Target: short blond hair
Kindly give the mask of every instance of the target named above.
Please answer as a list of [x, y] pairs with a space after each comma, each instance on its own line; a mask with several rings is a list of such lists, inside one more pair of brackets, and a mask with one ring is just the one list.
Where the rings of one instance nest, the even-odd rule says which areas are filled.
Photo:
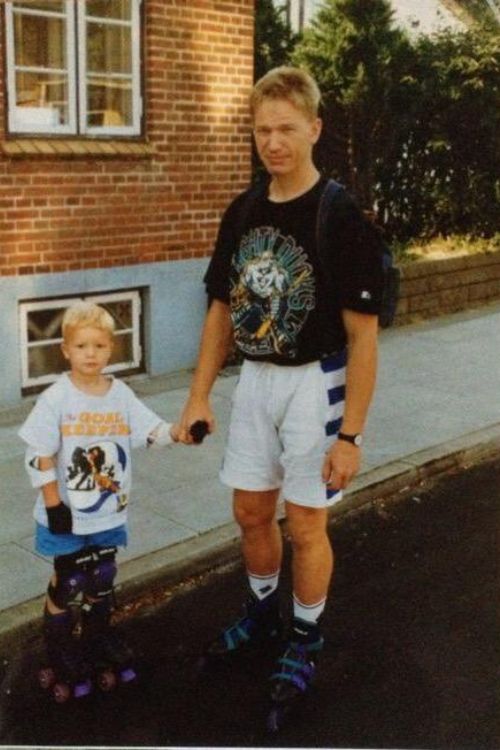
[[92, 327], [106, 332], [112, 337], [115, 330], [115, 324], [111, 315], [102, 307], [94, 303], [87, 301], [78, 301], [68, 307], [63, 315], [62, 324], [63, 341], [68, 341], [76, 330], [81, 327]]
[[280, 66], [271, 70], [258, 80], [254, 86], [250, 95], [250, 111], [253, 119], [257, 108], [264, 99], [281, 99], [288, 100], [312, 119], [317, 118], [321, 97], [320, 89], [313, 77], [303, 69], [287, 66]]

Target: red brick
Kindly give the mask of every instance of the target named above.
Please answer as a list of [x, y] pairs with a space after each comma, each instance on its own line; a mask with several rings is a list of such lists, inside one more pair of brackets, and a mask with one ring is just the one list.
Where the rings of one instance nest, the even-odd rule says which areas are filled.
[[[207, 256], [212, 248], [222, 209], [250, 180], [250, 145], [247, 97], [252, 81], [253, 0], [192, 0], [188, 2], [152, 0], [144, 4], [145, 24], [145, 99], [147, 141], [156, 153], [143, 155], [133, 143], [127, 153], [102, 156], [84, 154], [76, 144], [69, 154], [67, 145], [54, 139], [26, 138], [22, 157], [10, 157], [0, 151], [0, 244], [2, 248], [1, 275], [55, 272]], [[0, 89], [5, 79], [3, 42], [5, 37], [0, 28]], [[0, 93], [0, 122], [5, 124], [4, 97]], [[50, 149], [41, 148], [44, 143], [50, 143]]]

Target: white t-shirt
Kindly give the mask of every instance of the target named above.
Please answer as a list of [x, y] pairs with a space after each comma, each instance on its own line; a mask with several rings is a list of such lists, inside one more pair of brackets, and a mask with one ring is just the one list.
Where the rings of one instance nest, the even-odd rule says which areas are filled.
[[[57, 472], [60, 500], [72, 509], [73, 533], [81, 535], [112, 529], [127, 522], [127, 506], [131, 488], [131, 447], [146, 446], [148, 436], [163, 420], [143, 404], [125, 383], [112, 378], [108, 392], [102, 396], [89, 395], [79, 390], [65, 372], [56, 382], [40, 395], [34, 408], [20, 429], [19, 435], [38, 456], [57, 456]], [[48, 526], [47, 514], [41, 491], [35, 504], [34, 515], [37, 522]]]

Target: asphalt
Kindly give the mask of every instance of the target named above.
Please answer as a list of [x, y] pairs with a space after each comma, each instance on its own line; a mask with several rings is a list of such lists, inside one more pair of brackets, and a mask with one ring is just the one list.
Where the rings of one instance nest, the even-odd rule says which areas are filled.
[[[362, 470], [332, 513], [344, 513], [415, 484], [421, 479], [454, 466], [461, 466], [500, 452], [500, 302], [486, 307], [382, 331], [380, 338], [380, 363], [377, 387], [366, 430]], [[218, 472], [226, 437], [232, 394], [238, 373], [235, 367], [222, 372], [214, 387], [212, 403], [218, 420], [218, 430], [199, 447], [174, 446], [161, 452], [138, 449], [134, 454], [129, 547], [119, 555], [119, 583], [124, 601], [159, 583], [174, 583], [235, 557], [238, 553], [238, 530], [232, 519], [230, 491], [219, 483]], [[51, 561], [33, 552], [33, 493], [23, 466], [24, 447], [16, 432], [34, 401], [29, 400], [0, 414], [0, 640], [39, 627], [43, 596], [51, 570]], [[169, 421], [177, 419], [187, 396], [191, 374], [184, 372], [164, 377], [132, 379], [129, 383], [150, 408]]]

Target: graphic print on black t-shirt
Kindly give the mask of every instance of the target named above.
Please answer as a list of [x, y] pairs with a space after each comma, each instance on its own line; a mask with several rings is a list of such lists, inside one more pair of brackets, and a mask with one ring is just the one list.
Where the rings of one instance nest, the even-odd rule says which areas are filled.
[[251, 356], [284, 355], [292, 359], [297, 356], [297, 336], [304, 325], [309, 311], [315, 308], [315, 286], [313, 268], [303, 248], [298, 245], [293, 237], [282, 235], [276, 227], [262, 226], [250, 230], [242, 239], [237, 253], [233, 255], [230, 279], [231, 312], [236, 343], [243, 352]]

